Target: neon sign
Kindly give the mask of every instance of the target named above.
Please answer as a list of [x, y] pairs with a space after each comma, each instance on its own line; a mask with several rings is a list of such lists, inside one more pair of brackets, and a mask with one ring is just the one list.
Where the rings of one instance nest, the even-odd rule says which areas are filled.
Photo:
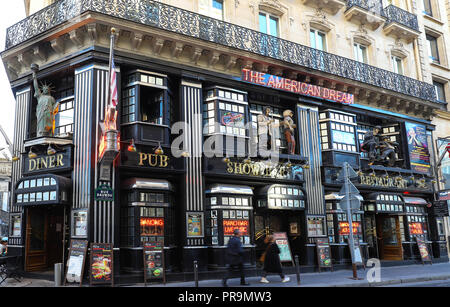
[[143, 226], [164, 226], [164, 219], [162, 218], [141, 218], [140, 221], [140, 225]]
[[260, 72], [253, 71], [248, 69], [242, 69], [242, 75], [241, 77], [242, 81], [248, 82], [254, 84], [272, 88], [290, 92], [307, 96], [315, 97], [328, 100], [345, 104], [354, 104], [354, 94], [347, 93], [314, 85], [298, 81], [276, 76]]
[[233, 235], [233, 234], [234, 229], [239, 229], [242, 235], [247, 235], [250, 233], [248, 232], [249, 226], [249, 220], [242, 220], [228, 219], [224, 219], [223, 222], [224, 231], [224, 235], [227, 236]]
[[413, 222], [415, 223], [409, 223], [409, 227], [410, 235], [422, 235], [424, 234], [422, 226], [422, 224], [418, 222]]
[[[339, 235], [349, 235], [350, 233], [350, 227], [349, 222], [339, 222]], [[360, 223], [358, 222], [352, 222], [352, 230], [353, 234], [357, 234], [359, 233]]]

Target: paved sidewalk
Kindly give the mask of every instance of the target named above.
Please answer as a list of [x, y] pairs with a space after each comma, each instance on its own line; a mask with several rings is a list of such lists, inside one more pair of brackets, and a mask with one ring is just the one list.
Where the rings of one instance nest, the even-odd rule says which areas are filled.
[[[350, 279], [353, 275], [351, 270], [327, 271], [312, 273], [300, 273], [301, 282], [300, 287], [361, 287], [394, 285], [398, 284], [450, 279], [450, 263], [435, 263], [437, 264], [415, 265], [388, 267], [381, 267], [380, 273], [381, 281], [369, 283], [367, 279], [367, 273], [373, 273], [373, 269], [368, 268], [358, 270], [358, 276], [362, 280], [356, 280]], [[269, 284], [259, 283], [260, 277], [250, 277], [246, 279], [250, 283], [250, 287], [298, 287], [296, 276], [295, 274], [289, 274], [290, 282], [282, 283], [278, 275], [268, 275]], [[13, 279], [9, 279], [0, 286], [1, 287], [54, 287], [54, 281], [32, 279], [23, 279], [20, 283]], [[165, 285], [157, 283], [153, 284], [147, 284], [147, 287], [195, 287], [194, 281], [189, 282], [172, 282]], [[203, 280], [199, 281], [199, 287], [222, 287], [221, 280], [218, 279], [214, 280]], [[228, 280], [228, 287], [241, 287], [238, 278]], [[138, 284], [126, 285], [116, 285], [124, 287], [144, 287], [143, 283]], [[72, 284], [67, 287], [77, 287], [78, 285]]]

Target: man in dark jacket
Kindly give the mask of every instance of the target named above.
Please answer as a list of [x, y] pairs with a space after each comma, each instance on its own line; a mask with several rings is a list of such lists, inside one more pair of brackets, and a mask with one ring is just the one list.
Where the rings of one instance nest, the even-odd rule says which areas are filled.
[[232, 236], [229, 241], [227, 245], [227, 252], [228, 256], [229, 268], [226, 277], [222, 281], [223, 286], [226, 287], [227, 285], [227, 279], [231, 278], [232, 273], [236, 268], [239, 270], [241, 282], [239, 283], [242, 285], [250, 285], [245, 281], [245, 277], [243, 269], [243, 255], [244, 251], [242, 245], [240, 237], [240, 229], [235, 229]]

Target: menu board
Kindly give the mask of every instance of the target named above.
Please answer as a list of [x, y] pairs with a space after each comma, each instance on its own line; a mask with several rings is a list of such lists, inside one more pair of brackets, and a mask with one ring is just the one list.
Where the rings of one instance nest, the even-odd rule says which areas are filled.
[[280, 252], [279, 257], [280, 255], [280, 261], [283, 262], [293, 262], [293, 258], [291, 252], [287, 235], [284, 231], [279, 233], [273, 233], [273, 236], [276, 244], [278, 245]]
[[82, 283], [86, 255], [88, 244], [88, 240], [71, 240], [71, 247], [70, 245], [68, 260], [66, 266], [66, 277], [64, 281], [64, 285], [67, 282], [78, 282], [81, 287]]
[[112, 244], [108, 243], [91, 243], [90, 266], [90, 284], [112, 284], [114, 287], [113, 268], [113, 249]]
[[412, 170], [422, 173], [428, 174], [430, 171], [430, 155], [427, 138], [426, 129], [424, 125], [417, 124], [408, 122], [405, 122], [405, 126], [407, 138], [408, 149], [411, 167]]
[[318, 261], [319, 273], [321, 268], [329, 268], [333, 269], [331, 257], [331, 252], [329, 243], [328, 238], [317, 238], [316, 241], [316, 248]]
[[429, 262], [431, 263], [432, 262], [431, 257], [428, 251], [428, 248], [424, 240], [420, 237], [416, 237], [416, 240], [419, 250], [422, 261], [422, 263]]
[[143, 250], [143, 254], [144, 260], [143, 258], [144, 268], [144, 282], [146, 285], [147, 279], [162, 279], [165, 284], [165, 271], [164, 254], [164, 250], [163, 245], [159, 242], [152, 242], [150, 243], [144, 243]]

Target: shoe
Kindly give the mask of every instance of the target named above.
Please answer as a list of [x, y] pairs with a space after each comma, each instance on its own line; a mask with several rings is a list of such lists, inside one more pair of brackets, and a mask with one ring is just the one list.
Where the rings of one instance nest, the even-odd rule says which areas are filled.
[[247, 286], [251, 284], [247, 282], [241, 282], [240, 285]]
[[264, 277], [262, 277], [260, 281], [262, 283], [269, 283], [269, 281]]
[[287, 275], [282, 281], [283, 283], [291, 281], [290, 280], [290, 279]]

